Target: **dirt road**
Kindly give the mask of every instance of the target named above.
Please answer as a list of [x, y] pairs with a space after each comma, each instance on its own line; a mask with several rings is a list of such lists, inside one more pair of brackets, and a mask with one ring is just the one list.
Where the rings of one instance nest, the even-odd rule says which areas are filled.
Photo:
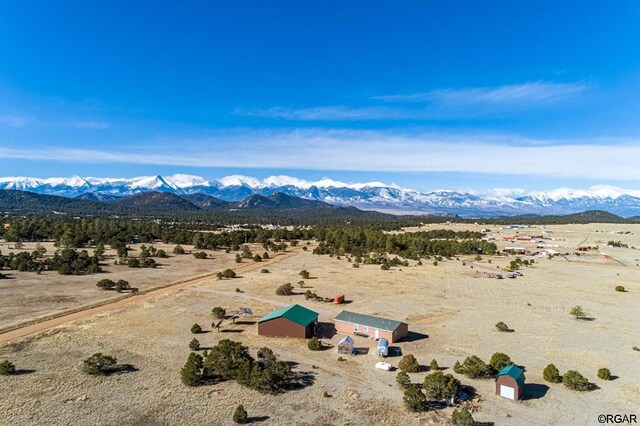
[[[291, 298], [284, 297], [279, 300], [255, 296], [244, 293], [238, 293], [229, 291], [219, 290], [208, 288], [190, 288], [189, 291], [212, 293], [229, 297], [255, 301], [262, 303], [269, 304], [278, 307], [288, 306], [294, 303]], [[328, 310], [322, 308], [322, 302], [318, 302], [319, 308], [314, 305], [313, 310], [319, 313], [324, 319], [333, 319], [335, 316], [335, 312]]]
[[[217, 272], [209, 274], [186, 279], [149, 289], [134, 295], [130, 294], [118, 299], [81, 307], [72, 311], [54, 315], [40, 319], [36, 322], [26, 324], [4, 332], [0, 332], [0, 343], [6, 342], [57, 327], [73, 321], [102, 313], [133, 303], [137, 303], [159, 295], [175, 292], [185, 288], [196, 286], [209, 281], [216, 276]], [[289, 252], [275, 255], [266, 261], [243, 264], [233, 269], [237, 274], [259, 268], [263, 268], [268, 265], [282, 261], [298, 254], [301, 248], [293, 248]]]

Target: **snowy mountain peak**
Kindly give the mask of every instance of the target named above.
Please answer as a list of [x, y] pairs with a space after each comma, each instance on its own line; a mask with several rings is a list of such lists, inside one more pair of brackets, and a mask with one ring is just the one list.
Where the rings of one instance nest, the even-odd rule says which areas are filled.
[[560, 188], [549, 191], [539, 191], [527, 192], [521, 189], [501, 188], [483, 191], [441, 189], [429, 192], [421, 192], [380, 182], [346, 183], [326, 177], [315, 182], [285, 175], [270, 176], [263, 179], [242, 175], [231, 175], [215, 180], [207, 180], [199, 176], [178, 173], [166, 176], [160, 175], [129, 178], [103, 178], [74, 176], [61, 178], [0, 177], [0, 189], [20, 190], [71, 197], [78, 197], [86, 194], [103, 196], [111, 199], [150, 191], [171, 192], [179, 195], [205, 194], [228, 201], [239, 201], [253, 194], [268, 196], [278, 193], [345, 206], [354, 206], [366, 209], [414, 213], [455, 214], [466, 216], [485, 216], [531, 214], [565, 214], [588, 210], [604, 210], [624, 216], [640, 215], [640, 190], [631, 190], [608, 185], [598, 185], [585, 189]]
[[252, 177], [241, 175], [230, 175], [217, 180], [221, 185], [225, 187], [232, 186], [247, 186], [253, 188], [258, 188], [263, 187], [262, 183], [259, 179]]
[[132, 190], [139, 189], [160, 190], [163, 186], [174, 190], [178, 189], [176, 185], [167, 181], [164, 177], [160, 175], [155, 176], [141, 177], [134, 179], [132, 183], [129, 186]]
[[207, 186], [211, 184], [210, 182], [199, 176], [184, 174], [175, 174], [165, 177], [165, 180], [170, 182], [177, 188], [188, 188], [196, 186]]

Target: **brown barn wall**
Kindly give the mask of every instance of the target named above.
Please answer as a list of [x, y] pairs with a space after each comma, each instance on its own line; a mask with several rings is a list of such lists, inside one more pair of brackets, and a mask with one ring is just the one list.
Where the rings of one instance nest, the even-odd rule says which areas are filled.
[[408, 324], [404, 323], [401, 323], [399, 327], [396, 330], [396, 334], [393, 341], [394, 342], [398, 341], [408, 336]]
[[283, 337], [306, 338], [310, 332], [309, 328], [313, 326], [305, 327], [281, 317], [271, 320], [259, 323], [258, 326], [258, 334], [263, 336], [278, 337]]
[[524, 386], [519, 388], [514, 378], [504, 375], [498, 377], [495, 382], [495, 395], [499, 395], [500, 384], [514, 388], [515, 390], [516, 401], [522, 399], [524, 392]]

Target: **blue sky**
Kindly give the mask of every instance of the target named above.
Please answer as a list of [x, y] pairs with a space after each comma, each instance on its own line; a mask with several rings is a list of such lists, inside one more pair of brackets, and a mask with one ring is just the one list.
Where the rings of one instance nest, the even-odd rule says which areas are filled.
[[195, 2], [9, 1], [0, 2], [0, 176], [21, 175], [41, 177], [74, 175], [117, 176], [183, 172], [214, 178], [236, 173], [262, 177], [280, 173], [313, 180], [326, 176], [347, 181], [383, 181], [417, 189], [518, 187], [530, 190], [569, 186], [582, 188], [601, 183], [639, 189], [640, 131], [640, 4], [636, 1], [386, 1], [271, 1]]

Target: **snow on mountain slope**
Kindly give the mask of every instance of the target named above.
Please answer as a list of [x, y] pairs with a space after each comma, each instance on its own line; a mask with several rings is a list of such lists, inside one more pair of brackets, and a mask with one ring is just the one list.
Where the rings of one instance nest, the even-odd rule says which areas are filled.
[[467, 216], [485, 216], [531, 214], [565, 214], [597, 209], [625, 216], [640, 215], [640, 190], [630, 190], [607, 185], [599, 185], [586, 189], [561, 188], [543, 192], [539, 191], [527, 193], [521, 189], [499, 188], [481, 193], [466, 191], [441, 190], [421, 192], [379, 182], [348, 183], [326, 178], [316, 181], [311, 181], [283, 175], [269, 177], [262, 179], [240, 175], [233, 175], [210, 181], [198, 176], [183, 174], [144, 176], [129, 178], [103, 178], [74, 176], [67, 178], [0, 177], [0, 189], [13, 189], [71, 197], [90, 195], [108, 197], [120, 197], [152, 191], [167, 192], [180, 195], [193, 194], [206, 194], [228, 201], [238, 201], [254, 194], [266, 196], [278, 193], [343, 206], [354, 206], [365, 209], [402, 211], [411, 213], [456, 214]]

